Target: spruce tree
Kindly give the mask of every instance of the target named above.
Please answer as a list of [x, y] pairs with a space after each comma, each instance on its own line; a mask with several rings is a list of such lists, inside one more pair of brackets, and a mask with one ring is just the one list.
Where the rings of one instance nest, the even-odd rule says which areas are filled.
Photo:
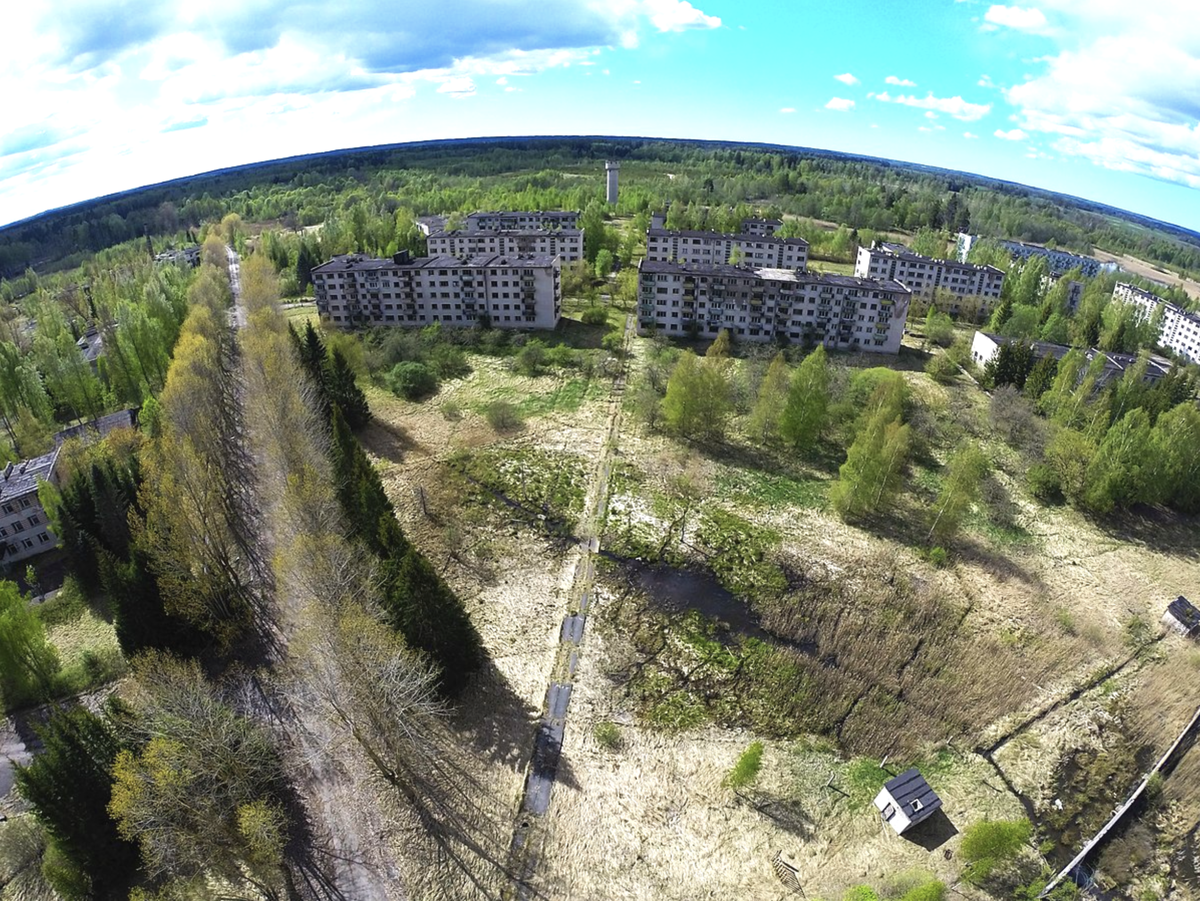
[[375, 554], [383, 553], [379, 541], [378, 525], [383, 514], [394, 517], [393, 509], [377, 473], [363, 449], [351, 431], [349, 425], [340, 408], [336, 404], [333, 408], [331, 455], [337, 495], [353, 537], [362, 540]]
[[39, 733], [45, 748], [27, 767], [18, 767], [15, 775], [18, 791], [32, 807], [35, 816], [46, 828], [58, 850], [86, 877], [92, 898], [124, 897], [123, 889], [133, 881], [139, 865], [137, 846], [121, 838], [108, 811], [112, 788], [111, 770], [121, 747], [115, 732], [106, 721], [81, 706], [56, 714]]
[[339, 407], [351, 429], [357, 431], [370, 423], [371, 413], [365, 395], [357, 385], [355, 375], [340, 350], [334, 349], [330, 355], [325, 368], [325, 389], [330, 403]]

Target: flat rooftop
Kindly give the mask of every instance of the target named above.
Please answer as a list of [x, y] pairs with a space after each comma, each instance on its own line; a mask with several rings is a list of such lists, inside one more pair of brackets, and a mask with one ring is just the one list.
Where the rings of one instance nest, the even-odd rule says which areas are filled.
[[640, 271], [652, 273], [675, 274], [710, 277], [739, 278], [755, 277], [765, 280], [803, 284], [820, 284], [844, 287], [867, 288], [910, 294], [910, 290], [899, 281], [873, 279], [829, 273], [798, 272], [790, 269], [770, 268], [728, 264], [683, 263], [672, 261], [657, 261], [643, 260], [640, 265]]
[[736, 234], [702, 230], [674, 230], [652, 227], [647, 230], [648, 237], [674, 237], [705, 238], [711, 240], [736, 240], [766, 242], [801, 247], [809, 247], [808, 242], [800, 237], [784, 238], [774, 235], [763, 235], [743, 233]]
[[449, 255], [438, 255], [412, 258], [406, 262], [397, 262], [391, 259], [381, 259], [358, 254], [349, 254], [336, 257], [312, 269], [314, 273], [326, 273], [352, 271], [363, 272], [404, 269], [474, 268], [523, 267], [539, 268], [552, 266], [557, 257], [549, 254], [479, 254], [461, 258]]

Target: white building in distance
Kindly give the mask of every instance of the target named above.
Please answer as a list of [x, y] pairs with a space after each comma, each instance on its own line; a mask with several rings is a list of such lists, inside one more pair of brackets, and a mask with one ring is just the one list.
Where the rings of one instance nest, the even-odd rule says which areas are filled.
[[542, 255], [523, 256], [483, 255], [462, 259], [451, 256], [411, 257], [402, 251], [389, 260], [355, 254], [338, 256], [312, 270], [317, 309], [322, 319], [342, 329], [375, 326], [421, 326], [437, 322], [450, 326], [468, 326], [487, 323], [499, 328], [554, 329], [561, 314], [560, 262], [557, 257]]
[[854, 273], [857, 277], [900, 281], [915, 294], [926, 300], [934, 299], [936, 289], [944, 289], [955, 297], [948, 312], [957, 314], [964, 299], [970, 297], [977, 297], [981, 299], [978, 315], [985, 315], [999, 299], [1005, 273], [997, 268], [928, 257], [918, 254], [898, 243], [876, 242], [871, 248], [859, 247]]
[[[1092, 257], [1066, 251], [1018, 241], [1002, 239], [995, 239], [995, 243], [1007, 251], [1014, 260], [1025, 260], [1032, 256], [1040, 256], [1046, 259], [1049, 273], [1058, 276], [1077, 268], [1087, 277], [1094, 277], [1104, 272], [1116, 272], [1121, 267], [1115, 262], [1102, 262]], [[979, 235], [959, 233], [956, 239], [957, 258], [961, 262], [966, 262], [972, 246], [983, 238]]]
[[49, 530], [47, 517], [38, 497], [38, 481], [43, 480], [56, 484], [55, 471], [59, 449], [19, 463], [7, 463], [0, 472], [0, 564], [8, 566], [58, 546], [58, 538]]
[[535, 254], [559, 257], [564, 264], [583, 259], [584, 248], [583, 231], [576, 228], [561, 227], [552, 229], [524, 228], [493, 230], [431, 231], [426, 239], [428, 254], [432, 256], [446, 255], [460, 257], [488, 254], [507, 256]]
[[1112, 300], [1134, 305], [1139, 308], [1143, 318], [1149, 319], [1161, 310], [1162, 316], [1161, 330], [1157, 338], [1159, 345], [1170, 350], [1190, 362], [1200, 362], [1200, 316], [1168, 302], [1154, 294], [1129, 283], [1118, 283], [1113, 290]]
[[[1138, 355], [1093, 349], [1085, 351], [1085, 358], [1089, 367], [1098, 356], [1103, 358], [1103, 369], [1098, 377], [1096, 387], [1100, 388], [1123, 376], [1126, 371], [1138, 362]], [[996, 356], [1001, 346], [1016, 343], [1018, 339], [977, 331], [972, 341], [971, 356], [973, 361], [982, 368]], [[1167, 375], [1173, 366], [1171, 361], [1159, 355], [1150, 354], [1143, 380], [1147, 384], [1154, 385]], [[1042, 341], [1027, 341], [1036, 360], [1050, 355], [1061, 361], [1073, 348]]]
[[547, 229], [578, 228], [580, 215], [578, 211], [551, 210], [553, 211], [484, 211], [472, 213], [465, 217], [466, 230]]
[[715, 337], [723, 328], [736, 340], [823, 344], [826, 348], [892, 354], [898, 353], [907, 315], [910, 291], [899, 283], [835, 275], [799, 272], [793, 269], [738, 266], [722, 263], [687, 263], [646, 259], [639, 264], [638, 327], [641, 334], [657, 330], [673, 336]]
[[[790, 269], [798, 271], [806, 271], [809, 245], [804, 239], [775, 237], [771, 220], [747, 220], [740, 234], [728, 234], [712, 231], [684, 230], [669, 230], [663, 227], [665, 219], [662, 214], [654, 214], [647, 232], [647, 261], [672, 261], [710, 265], [725, 264], [735, 259], [742, 264], [756, 267]], [[755, 231], [746, 231], [747, 224]]]

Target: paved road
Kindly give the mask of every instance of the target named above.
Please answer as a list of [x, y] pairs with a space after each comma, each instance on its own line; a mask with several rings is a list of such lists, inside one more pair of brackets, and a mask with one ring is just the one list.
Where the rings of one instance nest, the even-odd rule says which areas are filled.
[[240, 257], [230, 245], [226, 247], [229, 266], [229, 274], [233, 305], [229, 312], [230, 325], [236, 329], [244, 328], [246, 323], [245, 311], [241, 304], [240, 265]]

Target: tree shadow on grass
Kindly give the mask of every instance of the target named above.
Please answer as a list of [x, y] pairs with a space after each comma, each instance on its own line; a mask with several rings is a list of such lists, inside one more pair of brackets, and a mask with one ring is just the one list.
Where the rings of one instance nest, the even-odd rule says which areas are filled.
[[1105, 518], [1091, 518], [1092, 523], [1107, 535], [1124, 543], [1133, 544], [1150, 550], [1200, 560], [1200, 516], [1186, 516], [1163, 507], [1138, 504], [1127, 510]]
[[467, 740], [477, 752], [515, 771], [525, 764], [533, 739], [533, 733], [540, 712], [518, 695], [492, 660], [488, 659], [473, 679], [471, 685], [450, 717], [450, 726], [453, 731]]
[[394, 462], [401, 462], [407, 453], [424, 448], [403, 427], [375, 418], [358, 433], [357, 437], [367, 451], [378, 457]]

